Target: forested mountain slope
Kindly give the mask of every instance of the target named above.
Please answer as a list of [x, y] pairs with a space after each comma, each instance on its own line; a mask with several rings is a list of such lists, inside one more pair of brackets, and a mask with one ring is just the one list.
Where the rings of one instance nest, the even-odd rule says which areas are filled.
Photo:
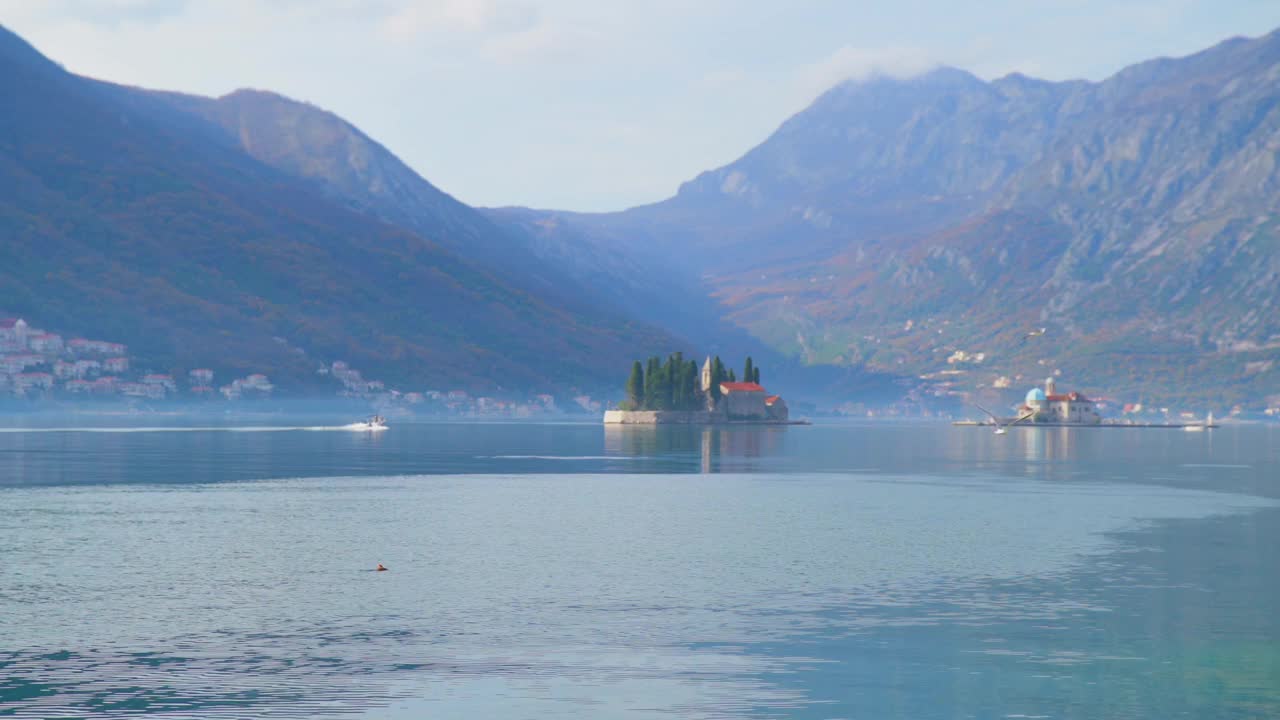
[[374, 213], [337, 200], [323, 188], [247, 154], [222, 126], [174, 105], [170, 98], [70, 75], [7, 30], [0, 34], [0, 161], [0, 309], [51, 327], [128, 343], [135, 354], [159, 371], [206, 366], [228, 371], [269, 371], [285, 388], [315, 384], [318, 364], [341, 358], [375, 376], [425, 387], [548, 389], [584, 385], [613, 386], [615, 374], [638, 352], [664, 352], [676, 342], [667, 332], [605, 312], [584, 313], [504, 277], [484, 256], [464, 257], [457, 237], [480, 238], [488, 221], [439, 193], [434, 225], [394, 224]]

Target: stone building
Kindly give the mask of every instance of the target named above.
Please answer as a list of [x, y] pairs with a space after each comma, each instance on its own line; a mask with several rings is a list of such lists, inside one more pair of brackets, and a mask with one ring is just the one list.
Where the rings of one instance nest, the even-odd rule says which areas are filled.
[[707, 410], [720, 414], [729, 420], [762, 421], [786, 422], [789, 418], [787, 406], [779, 395], [770, 396], [762, 385], [752, 382], [720, 382], [720, 398], [718, 402], [714, 400], [711, 392], [712, 384], [712, 359], [707, 357], [702, 367], [700, 388], [707, 400]]
[[768, 420], [767, 393], [761, 385], [751, 382], [721, 382], [720, 387], [720, 403], [730, 420]]
[[779, 395], [774, 395], [766, 398], [766, 410], [769, 420], [779, 422], [785, 422], [789, 421], [789, 410], [785, 401]]
[[1078, 392], [1062, 394], [1057, 393], [1055, 380], [1051, 377], [1046, 380], [1044, 389], [1034, 388], [1027, 393], [1019, 414], [1031, 414], [1031, 421], [1037, 422], [1093, 425], [1101, 423], [1101, 418], [1096, 409], [1094, 402]]

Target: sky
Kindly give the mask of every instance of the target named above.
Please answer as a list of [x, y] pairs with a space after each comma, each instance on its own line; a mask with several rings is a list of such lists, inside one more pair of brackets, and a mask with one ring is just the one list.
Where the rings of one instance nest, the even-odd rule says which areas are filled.
[[836, 82], [875, 73], [911, 75], [941, 64], [964, 68], [987, 80], [1015, 71], [1043, 78], [1100, 80], [1130, 64], [1154, 57], [1187, 55], [1235, 35], [1257, 36], [1280, 27], [1280, 0], [988, 0], [970, 3], [941, 0], [21, 0], [0, 0], [0, 22], [73, 72], [114, 82], [216, 96], [244, 87], [272, 90], [335, 112], [390, 149], [427, 179], [470, 205], [514, 205], [584, 211], [614, 210], [669, 198], [684, 181], [736, 159]]

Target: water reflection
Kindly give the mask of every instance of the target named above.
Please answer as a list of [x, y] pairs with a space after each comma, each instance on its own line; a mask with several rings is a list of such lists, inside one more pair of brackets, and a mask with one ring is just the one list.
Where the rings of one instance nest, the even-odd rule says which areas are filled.
[[1133, 429], [1027, 428], [996, 437], [988, 430], [942, 426], [605, 427], [598, 424], [461, 426], [401, 424], [381, 435], [294, 432], [0, 435], [0, 716], [316, 717], [326, 713], [380, 717], [892, 717], [1227, 718], [1279, 717], [1280, 582], [1270, 550], [1280, 543], [1280, 512], [1255, 496], [1280, 497], [1280, 434], [1261, 428], [1192, 433]]
[[782, 455], [787, 426], [665, 426], [643, 425], [605, 425], [604, 430], [604, 447], [607, 455], [645, 459], [682, 457], [696, 459], [697, 471], [705, 474], [723, 472], [752, 472], [773, 466], [765, 460]]

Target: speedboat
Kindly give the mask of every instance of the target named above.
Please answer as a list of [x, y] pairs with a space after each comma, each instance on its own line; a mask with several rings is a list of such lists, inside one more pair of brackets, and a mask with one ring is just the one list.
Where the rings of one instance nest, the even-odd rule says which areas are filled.
[[384, 417], [379, 415], [374, 415], [360, 422], [353, 424], [352, 428], [356, 430], [373, 431], [379, 431], [387, 429], [386, 421]]

